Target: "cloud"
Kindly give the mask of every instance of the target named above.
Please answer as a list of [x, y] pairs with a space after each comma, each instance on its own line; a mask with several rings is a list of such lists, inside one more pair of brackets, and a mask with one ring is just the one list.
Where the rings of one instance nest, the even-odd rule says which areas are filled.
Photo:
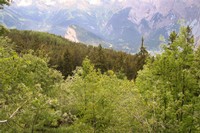
[[89, 3], [92, 5], [101, 5], [102, 3], [102, 1], [100, 0], [89, 0]]
[[49, 5], [55, 5], [56, 3], [56, 1], [52, 0], [46, 0], [46, 4]]
[[127, 0], [118, 0], [118, 2], [125, 2]]
[[[15, 2], [17, 6], [28, 6], [36, 4], [40, 3], [38, 4], [41, 4], [42, 3], [49, 6], [58, 6], [58, 5], [70, 7], [71, 6], [75, 6], [80, 7], [84, 8], [82, 7], [90, 5], [93, 6], [102, 6], [103, 4], [112, 4], [117, 2], [118, 3], [123, 3], [129, 0], [14, 0], [14, 2]], [[109, 5], [111, 6], [113, 5]]]
[[17, 1], [14, 2], [18, 5], [16, 6], [28, 6], [32, 5], [32, 0], [19, 0]]
[[100, 6], [104, 7], [105, 6], [112, 9], [117, 7], [121, 7], [121, 8], [129, 6], [134, 7], [140, 7], [141, 3], [142, 2], [146, 3], [146, 4], [150, 2], [154, 2], [154, 1], [158, 2], [160, 0], [14, 0], [17, 6], [25, 6], [36, 5], [41, 6], [39, 5], [45, 6], [45, 5], [49, 7], [53, 7], [70, 8], [84, 10], [86, 10], [91, 7], [97, 6], [101, 7]]

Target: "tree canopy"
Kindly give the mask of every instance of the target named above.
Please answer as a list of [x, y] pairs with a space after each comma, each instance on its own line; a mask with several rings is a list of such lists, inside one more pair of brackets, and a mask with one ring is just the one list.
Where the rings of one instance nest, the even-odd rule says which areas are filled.
[[9, 3], [13, 0], [0, 0], [0, 9], [2, 9], [4, 5], [9, 5]]
[[144, 70], [140, 71], [138, 77], [136, 81], [136, 85], [145, 99], [149, 112], [146, 116], [149, 122], [150, 126], [150, 131], [153, 132], [199, 132], [200, 123], [199, 119], [200, 115], [199, 108], [199, 97], [200, 93], [199, 92], [200, 86], [198, 85], [199, 79], [197, 78], [199, 69], [196, 66], [199, 61], [197, 59], [198, 54], [194, 50], [194, 39], [192, 35], [189, 27], [182, 27], [179, 34], [172, 33], [169, 37], [176, 35], [170, 45], [164, 45], [164, 52], [153, 59], [149, 59], [148, 63], [144, 66]]

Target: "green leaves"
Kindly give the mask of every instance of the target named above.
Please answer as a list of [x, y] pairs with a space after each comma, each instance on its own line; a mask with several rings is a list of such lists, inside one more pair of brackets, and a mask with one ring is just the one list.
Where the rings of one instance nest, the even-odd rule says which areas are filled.
[[[35, 130], [38, 129], [42, 129], [44, 125], [55, 125], [54, 121], [57, 116], [52, 108], [52, 106], [56, 106], [56, 102], [52, 105], [52, 101], [56, 99], [55, 95], [55, 91], [53, 91], [57, 89], [57, 84], [62, 82], [62, 76], [58, 73], [48, 67], [46, 62], [42, 59], [34, 56], [30, 54], [26, 54], [19, 56], [15, 51], [10, 48], [9, 43], [5, 38], [1, 38], [0, 47], [0, 92], [1, 90], [0, 97], [1, 104], [0, 116], [0, 120], [8, 120], [4, 123], [1, 123], [1, 127], [2, 127], [0, 131], [18, 132]], [[8, 127], [12, 125], [12, 128]]]
[[[69, 92], [68, 98], [66, 95], [65, 103], [65, 107], [67, 112], [69, 112], [77, 118], [73, 123], [73, 124], [68, 127], [69, 131], [73, 130], [78, 132], [82, 131], [83, 132], [127, 132], [133, 129], [138, 130], [137, 127], [139, 125], [142, 126], [140, 122], [138, 122], [143, 120], [142, 115], [142, 103], [140, 103], [140, 98], [138, 91], [134, 89], [134, 85], [133, 82], [126, 80], [118, 79], [116, 75], [111, 70], [107, 73], [103, 74], [95, 69], [93, 64], [86, 58], [83, 62], [82, 68], [77, 71], [73, 77], [69, 77], [66, 81], [68, 82], [63, 86], [68, 86], [65, 91]], [[137, 126], [134, 124], [138, 124]]]
[[[193, 128], [194, 120], [194, 115], [199, 111], [193, 108], [196, 105], [193, 100], [197, 100], [199, 96], [194, 95], [194, 91], [198, 90], [197, 83], [197, 79], [193, 73], [193, 65], [196, 64], [195, 57], [195, 53], [193, 49], [193, 37], [191, 33], [191, 29], [187, 26], [186, 28], [182, 27], [179, 34], [173, 32], [170, 37], [170, 44], [164, 46], [164, 50], [162, 54], [156, 56], [155, 60], [148, 62], [143, 71], [139, 72], [139, 75], [136, 81], [136, 86], [140, 89], [143, 96], [146, 102], [149, 106], [150, 116], [152, 116], [148, 119], [155, 122], [150, 124], [151, 130], [154, 132], [161, 132], [159, 131], [168, 132], [181, 132], [185, 131], [190, 132], [200, 130], [197, 128]], [[153, 106], [155, 102], [158, 106]], [[193, 110], [191, 111], [191, 107]]]

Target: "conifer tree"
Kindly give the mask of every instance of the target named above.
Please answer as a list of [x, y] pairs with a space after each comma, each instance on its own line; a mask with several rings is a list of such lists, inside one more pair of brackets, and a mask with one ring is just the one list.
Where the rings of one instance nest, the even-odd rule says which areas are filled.
[[100, 43], [97, 49], [97, 54], [95, 58], [96, 58], [95, 61], [95, 67], [100, 69], [103, 74], [104, 71], [105, 73], [107, 69], [106, 68], [106, 59], [105, 54], [101, 45]]
[[144, 45], [144, 37], [142, 37], [140, 50], [138, 54], [137, 55], [138, 59], [137, 57], [137, 64], [136, 68], [137, 66], [137, 71], [144, 69], [143, 68], [143, 64], [144, 66], [145, 62], [149, 55], [147, 49], [146, 51], [146, 47]]
[[142, 40], [140, 50], [139, 54], [142, 55], [146, 56], [148, 53], [144, 45], [144, 37], [142, 37], [142, 38], [141, 42]]

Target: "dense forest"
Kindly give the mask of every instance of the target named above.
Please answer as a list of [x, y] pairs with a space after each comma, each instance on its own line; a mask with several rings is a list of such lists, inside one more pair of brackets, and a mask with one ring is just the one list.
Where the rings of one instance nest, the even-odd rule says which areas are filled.
[[126, 133], [130, 132], [149, 133], [165, 132], [166, 133], [196, 133], [200, 132], [200, 47], [194, 47], [194, 38], [190, 27], [181, 27], [179, 33], [171, 32], [167, 43], [162, 45], [162, 49], [161, 53], [154, 56], [149, 55], [142, 43], [140, 53], [133, 55], [102, 48], [100, 44], [98, 48], [77, 43], [70, 42], [60, 37], [45, 33], [28, 31], [9, 30], [0, 25], [0, 120], [0, 132], [10, 132], [19, 133], [23, 132], [60, 133], [104, 133]]
[[137, 74], [138, 70], [142, 69], [145, 62], [145, 60], [148, 56], [148, 52], [145, 49], [141, 44], [141, 50], [137, 54], [133, 55], [118, 51], [118, 52], [111, 49], [105, 49], [100, 45], [96, 47], [90, 45], [86, 45], [78, 43], [71, 42], [61, 37], [54, 35], [42, 32], [28, 31], [10, 30], [10, 32], [5, 32], [4, 35], [9, 37], [16, 45], [15, 49], [17, 53], [26, 53], [31, 51], [29, 50], [33, 50], [35, 55], [42, 57], [49, 56], [49, 65], [54, 68], [62, 72], [62, 73], [66, 78], [68, 75], [72, 75], [77, 66], [81, 66], [82, 62], [85, 57], [88, 57], [95, 66], [95, 68], [99, 68], [101, 71], [103, 73], [109, 70], [112, 70], [117, 73], [118, 76], [122, 78], [125, 76], [129, 79], [135, 79]]

